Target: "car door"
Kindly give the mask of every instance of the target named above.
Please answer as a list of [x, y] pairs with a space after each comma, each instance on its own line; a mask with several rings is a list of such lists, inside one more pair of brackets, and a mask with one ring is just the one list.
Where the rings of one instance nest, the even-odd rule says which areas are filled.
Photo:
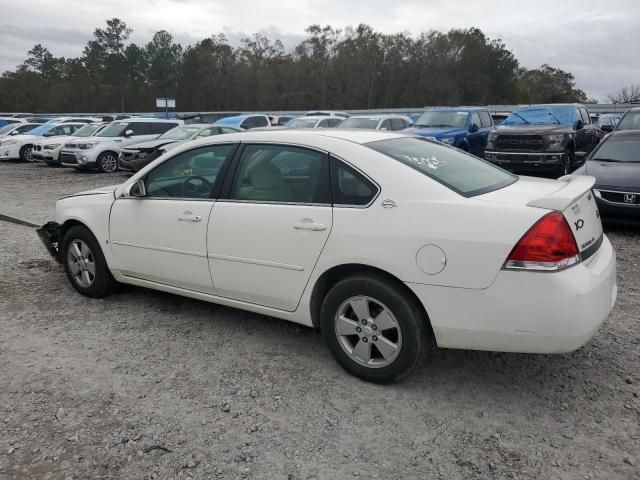
[[[582, 151], [589, 152], [590, 136], [590, 130], [587, 125], [589, 125], [585, 121], [579, 108], [576, 108], [575, 113], [575, 126], [576, 132], [575, 137], [576, 151]], [[578, 125], [579, 122], [582, 125]]]
[[216, 291], [222, 296], [287, 311], [296, 309], [306, 284], [331, 231], [333, 214], [330, 199], [329, 167], [327, 153], [296, 146], [269, 144], [246, 144], [231, 167], [236, 173], [226, 182], [219, 200], [214, 206], [209, 224], [207, 239], [210, 269]]
[[146, 195], [142, 197], [120, 197], [114, 202], [110, 217], [110, 241], [115, 268], [125, 275], [199, 292], [210, 293], [214, 292], [208, 265], [206, 244], [207, 226], [211, 210], [214, 204], [214, 192], [218, 189], [226, 166], [235, 148], [236, 144], [221, 144], [196, 148], [180, 153], [157, 166], [144, 177]]
[[[477, 112], [473, 112], [470, 117], [470, 119], [468, 127], [469, 131], [467, 135], [467, 140], [469, 147], [469, 153], [479, 156], [482, 154], [484, 133], [481, 129], [481, 122], [479, 114]], [[477, 125], [477, 130], [474, 132], [470, 132], [473, 125]]]
[[585, 129], [587, 133], [587, 140], [586, 151], [590, 153], [599, 141], [601, 136], [601, 131], [597, 124], [591, 121], [591, 118], [586, 108], [581, 106], [580, 109], [583, 119], [586, 119], [585, 124]]

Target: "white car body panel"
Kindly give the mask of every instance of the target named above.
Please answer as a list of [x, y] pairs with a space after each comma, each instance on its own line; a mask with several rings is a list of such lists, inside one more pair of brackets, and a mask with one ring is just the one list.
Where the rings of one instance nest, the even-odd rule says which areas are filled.
[[[508, 271], [501, 268], [516, 243], [538, 220], [553, 210], [530, 203], [553, 201], [553, 209], [562, 203], [569, 224], [576, 221], [574, 206], [593, 215], [580, 230], [572, 229], [580, 245], [582, 233], [601, 236], [601, 223], [591, 210], [590, 179], [538, 180], [524, 177], [509, 187], [467, 199], [405, 165], [360, 144], [370, 141], [401, 137], [393, 132], [334, 130], [323, 132], [287, 130], [220, 135], [182, 144], [151, 163], [120, 186], [108, 187], [58, 201], [55, 222], [79, 221], [87, 225], [99, 241], [116, 280], [265, 314], [312, 326], [311, 298], [318, 279], [333, 267], [355, 263], [378, 268], [404, 282], [425, 307], [439, 345], [454, 348], [550, 353], [570, 351], [586, 343], [606, 318], [616, 299], [615, 252], [605, 235], [598, 251], [585, 261], [559, 272]], [[381, 188], [371, 205], [360, 207], [269, 204], [206, 200], [158, 200], [143, 198], [122, 198], [130, 186], [159, 164], [181, 152], [203, 145], [254, 141], [307, 146], [326, 151], [364, 173]], [[429, 257], [427, 262], [442, 262], [441, 271], [428, 273], [419, 254], [424, 246], [431, 252], [443, 252], [445, 258]], [[320, 231], [295, 230], [294, 224], [304, 221], [325, 225]], [[180, 215], [197, 215], [202, 220], [194, 222], [179, 220]], [[383, 208], [384, 200], [395, 201], [396, 208]]]

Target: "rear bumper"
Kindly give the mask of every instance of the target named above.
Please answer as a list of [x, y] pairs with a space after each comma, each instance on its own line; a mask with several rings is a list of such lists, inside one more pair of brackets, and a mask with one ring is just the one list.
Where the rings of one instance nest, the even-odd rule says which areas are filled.
[[4, 146], [0, 145], [0, 160], [17, 160], [20, 158], [19, 151], [19, 146], [12, 145]]
[[59, 231], [60, 225], [55, 222], [49, 222], [36, 229], [37, 234], [50, 255], [55, 259], [60, 262], [58, 243], [59, 243]]
[[563, 353], [572, 351], [582, 346], [594, 336], [613, 308], [617, 294], [615, 252], [606, 235], [598, 252], [584, 262], [560, 272], [500, 271], [494, 283], [486, 289], [478, 290], [411, 284], [407, 284], [423, 303], [428, 314], [439, 346], [449, 348], [530, 353]]

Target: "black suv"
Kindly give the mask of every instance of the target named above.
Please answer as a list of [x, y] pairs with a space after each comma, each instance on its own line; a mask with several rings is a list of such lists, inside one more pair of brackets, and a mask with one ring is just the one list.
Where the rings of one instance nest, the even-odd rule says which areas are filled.
[[579, 165], [584, 155], [575, 156], [575, 152], [590, 153], [600, 140], [602, 134], [599, 128], [591, 122], [589, 113], [583, 104], [550, 104], [546, 105], [533, 105], [516, 109], [500, 126], [490, 133], [484, 159], [515, 173], [532, 174], [548, 174], [563, 175], [569, 173]]

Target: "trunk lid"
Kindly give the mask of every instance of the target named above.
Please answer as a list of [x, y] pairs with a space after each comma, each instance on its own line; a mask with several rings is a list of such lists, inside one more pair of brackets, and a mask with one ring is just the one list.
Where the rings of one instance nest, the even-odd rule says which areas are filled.
[[516, 182], [502, 189], [475, 197], [479, 200], [532, 207], [544, 209], [561, 211], [565, 217], [575, 238], [580, 252], [585, 260], [596, 251], [602, 237], [603, 231], [599, 213], [592, 190], [595, 183], [595, 177], [576, 175], [568, 175], [556, 180], [542, 179], [530, 177], [522, 177]]

